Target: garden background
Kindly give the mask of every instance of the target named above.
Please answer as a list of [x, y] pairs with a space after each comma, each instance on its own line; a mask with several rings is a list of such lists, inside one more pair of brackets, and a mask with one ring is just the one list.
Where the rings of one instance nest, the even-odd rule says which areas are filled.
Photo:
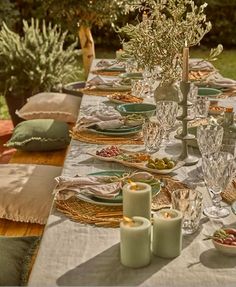
[[[206, 10], [207, 18], [212, 22], [212, 29], [203, 39], [200, 46], [190, 50], [190, 57], [206, 57], [209, 53], [209, 48], [215, 47], [221, 43], [224, 47], [224, 51], [214, 63], [215, 67], [220, 71], [223, 76], [236, 79], [236, 0], [195, 0], [196, 4], [208, 3]], [[0, 26], [4, 20], [8, 26], [20, 35], [22, 35], [23, 28], [22, 23], [23, 19], [28, 21], [32, 18], [43, 20], [47, 23], [59, 24], [63, 30], [69, 30], [66, 39], [65, 45], [70, 45], [74, 40], [78, 38], [78, 29], [77, 31], [74, 24], [78, 19], [71, 19], [71, 25], [66, 21], [62, 21], [63, 17], [57, 17], [56, 11], [53, 14], [45, 3], [51, 3], [55, 2], [59, 9], [65, 9], [64, 12], [68, 11], [69, 5], [73, 6], [75, 2], [79, 3], [81, 9], [86, 1], [61, 0], [55, 1], [51, 0], [47, 1], [41, 0], [2, 0], [0, 3]], [[103, 25], [93, 25], [91, 29], [96, 49], [96, 58], [114, 58], [116, 49], [121, 48], [120, 40], [115, 30], [115, 25], [120, 27], [125, 25], [128, 21], [131, 22], [135, 19], [135, 15], [131, 14], [127, 15], [122, 15], [117, 11], [115, 24], [106, 23]], [[5, 119], [9, 118], [7, 108], [5, 104], [4, 97], [0, 94], [0, 119]], [[78, 60], [78, 71], [73, 78], [77, 80], [84, 80], [82, 57]], [[100, 4], [98, 0], [94, 2], [97, 7], [95, 13]], [[77, 49], [81, 48], [78, 41]]]

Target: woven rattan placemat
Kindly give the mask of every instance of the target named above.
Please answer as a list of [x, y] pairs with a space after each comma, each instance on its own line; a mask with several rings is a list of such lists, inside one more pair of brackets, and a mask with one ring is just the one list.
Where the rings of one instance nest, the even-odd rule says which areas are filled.
[[126, 94], [132, 95], [131, 94], [131, 92], [123, 91], [115, 91], [101, 90], [94, 88], [93, 89], [89, 88], [82, 88], [84, 89], [79, 89], [80, 92], [87, 95], [98, 96], [103, 96], [105, 97], [109, 95]]
[[232, 97], [236, 96], [236, 87], [233, 88], [228, 90], [227, 90], [223, 92], [221, 92], [223, 93], [219, 95], [218, 98], [222, 98], [222, 99], [230, 97]]
[[94, 70], [90, 72], [97, 75], [108, 76], [117, 76], [126, 71], [107, 71], [101, 70], [97, 69], [99, 70]]
[[93, 133], [88, 131], [76, 131], [75, 129], [71, 131], [71, 137], [76, 140], [78, 140], [82, 142], [90, 143], [105, 144], [131, 144], [142, 145], [143, 143], [142, 136], [141, 132], [133, 135], [123, 136], [109, 136], [98, 134]]
[[[122, 206], [108, 206], [98, 205], [86, 202], [83, 201], [74, 196], [64, 201], [56, 201], [56, 206], [57, 210], [63, 213], [72, 220], [75, 221], [86, 224], [91, 224], [96, 226], [107, 227], [119, 227], [120, 222], [123, 216], [122, 213]], [[157, 195], [153, 197], [152, 204], [152, 209], [157, 210], [170, 205], [171, 201], [171, 192], [176, 189], [187, 187], [182, 183], [172, 179], [166, 176], [163, 180], [165, 181], [165, 185]]]

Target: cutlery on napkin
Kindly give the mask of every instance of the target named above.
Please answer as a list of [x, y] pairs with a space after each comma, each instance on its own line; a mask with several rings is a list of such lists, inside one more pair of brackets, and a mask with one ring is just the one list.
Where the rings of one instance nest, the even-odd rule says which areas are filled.
[[54, 194], [56, 194], [57, 200], [66, 200], [75, 195], [79, 193], [94, 195], [101, 196], [105, 198], [113, 198], [118, 195], [122, 186], [121, 181], [117, 181], [111, 182], [111, 176], [102, 176], [98, 177], [94, 176], [82, 176], [78, 175], [75, 177], [70, 177], [60, 176], [55, 178], [57, 184], [54, 190]]
[[87, 111], [88, 115], [85, 116], [80, 119], [77, 123], [75, 127], [76, 130], [83, 130], [93, 126], [97, 127], [101, 129], [116, 128], [118, 128], [124, 125], [124, 121], [123, 118], [119, 112], [113, 108], [114, 107], [104, 105], [100, 105], [100, 107], [95, 109], [91, 108]]

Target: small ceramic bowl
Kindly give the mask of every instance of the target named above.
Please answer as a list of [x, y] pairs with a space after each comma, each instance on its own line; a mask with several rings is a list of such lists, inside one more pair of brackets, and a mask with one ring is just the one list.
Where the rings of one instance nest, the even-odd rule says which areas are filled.
[[220, 90], [212, 88], [199, 87], [198, 90], [198, 96], [214, 97], [215, 97], [219, 96], [222, 92]]
[[62, 91], [63, 93], [70, 94], [76, 96], [82, 97], [83, 95], [83, 93], [79, 90], [85, 87], [85, 82], [79, 81], [80, 82], [75, 82], [69, 83], [64, 86], [63, 85]]
[[148, 117], [148, 118], [154, 115], [156, 110], [156, 106], [152, 104], [144, 103], [132, 103], [128, 104], [122, 104], [117, 106], [117, 109], [120, 113], [122, 115], [139, 114], [143, 116], [144, 117]]
[[214, 240], [212, 240], [212, 241], [214, 245], [217, 250], [225, 255], [230, 256], [236, 256], [236, 246], [223, 244], [218, 242]]

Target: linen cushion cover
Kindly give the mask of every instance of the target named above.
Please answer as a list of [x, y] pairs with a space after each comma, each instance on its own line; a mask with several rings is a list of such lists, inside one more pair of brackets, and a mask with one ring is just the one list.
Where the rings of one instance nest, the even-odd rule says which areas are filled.
[[58, 93], [44, 92], [45, 93], [40, 93], [33, 96], [29, 98], [27, 103], [18, 111], [15, 113], [20, 117], [27, 120], [32, 119], [53, 119], [67, 122], [71, 123], [75, 123], [77, 119], [81, 99], [78, 97], [62, 93]]
[[0, 218], [4, 218], [9, 220], [34, 223], [45, 224], [47, 220], [52, 205], [53, 197], [54, 199], [53, 191], [55, 184], [54, 178], [61, 174], [62, 167], [58, 167], [45, 165], [15, 164], [1, 164], [0, 169]]
[[10, 237], [0, 236], [0, 255], [1, 253], [0, 260], [0, 286], [17, 286], [26, 285], [31, 265], [32, 258], [34, 254], [37, 249], [40, 239], [41, 238], [36, 236], [18, 237]]
[[49, 151], [53, 150], [62, 149], [66, 147], [70, 142], [69, 131], [69, 126], [64, 122], [54, 120], [50, 119], [37, 119], [22, 122], [17, 125], [14, 130], [11, 138], [6, 144], [7, 147], [12, 147], [23, 150], [28, 151]]

